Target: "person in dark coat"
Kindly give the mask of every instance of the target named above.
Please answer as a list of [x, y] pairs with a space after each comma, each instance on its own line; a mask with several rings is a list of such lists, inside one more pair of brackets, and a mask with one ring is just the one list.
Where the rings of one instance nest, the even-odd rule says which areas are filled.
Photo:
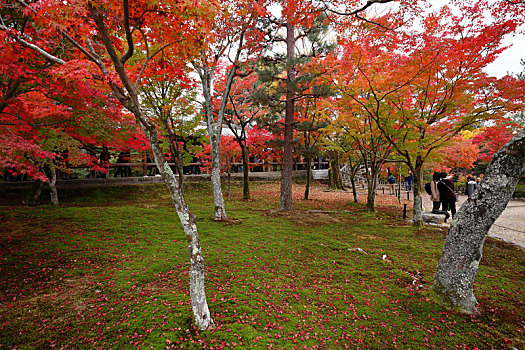
[[431, 213], [436, 214], [442, 214], [446, 215], [444, 222], [446, 222], [450, 215], [447, 211], [441, 210], [440, 209], [441, 204], [440, 197], [440, 193], [437, 186], [442, 177], [442, 173], [440, 172], [434, 172], [432, 182], [430, 183], [431, 189], [431, 199], [433, 203], [433, 208]]
[[456, 206], [457, 196], [454, 190], [454, 184], [451, 180], [452, 176], [448, 176], [444, 172], [440, 174], [441, 180], [437, 183], [437, 187], [439, 191], [440, 195], [440, 200], [442, 204], [442, 209], [445, 211], [450, 211], [453, 219], [456, 213]]

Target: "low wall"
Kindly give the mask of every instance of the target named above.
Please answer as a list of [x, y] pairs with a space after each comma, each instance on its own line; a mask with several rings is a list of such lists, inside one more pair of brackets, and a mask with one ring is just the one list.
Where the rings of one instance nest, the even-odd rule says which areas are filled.
[[[118, 186], [162, 183], [161, 176], [146, 176], [144, 177], [100, 178], [92, 179], [57, 180], [57, 189], [69, 189], [91, 187], [97, 187]], [[279, 181], [281, 178], [281, 172], [251, 172], [248, 178], [252, 181]], [[0, 182], [0, 191], [5, 190], [16, 190], [29, 189], [35, 186], [35, 181], [25, 181], [21, 182]], [[203, 174], [201, 175], [184, 175], [184, 182], [205, 182], [210, 181], [210, 174]], [[306, 178], [306, 170], [293, 171], [293, 178], [298, 179]], [[243, 173], [233, 173], [230, 180], [237, 181], [243, 181]], [[226, 182], [229, 175], [221, 175], [222, 182]]]

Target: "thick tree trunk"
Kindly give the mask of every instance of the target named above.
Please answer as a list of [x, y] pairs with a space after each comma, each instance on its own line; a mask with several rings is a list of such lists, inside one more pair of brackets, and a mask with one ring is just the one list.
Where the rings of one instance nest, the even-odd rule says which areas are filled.
[[242, 152], [243, 168], [243, 199], [246, 200], [250, 199], [249, 180], [249, 162], [248, 147], [247, 147], [241, 143]]
[[[190, 264], [190, 294], [195, 324], [199, 329], [204, 330], [212, 328], [214, 324], [207, 303], [205, 289], [204, 261], [201, 253], [200, 240], [196, 224], [196, 217], [190, 213], [177, 179], [165, 158], [159, 144], [156, 129], [151, 124], [146, 126], [147, 122], [139, 117], [136, 117], [150, 143], [153, 151], [155, 162], [161, 174], [163, 180], [166, 184], [170, 193], [182, 226], [187, 239]], [[135, 115], [141, 115], [139, 111], [135, 110]]]
[[293, 24], [287, 23], [287, 32], [286, 42], [287, 48], [287, 86], [285, 106], [284, 146], [283, 153], [282, 175], [280, 197], [280, 209], [288, 211], [292, 209], [292, 182], [293, 160], [293, 123], [295, 110], [294, 105], [294, 101], [295, 95], [293, 87], [293, 82], [295, 78], [295, 75], [292, 64], [295, 52], [295, 28]]
[[51, 176], [49, 183], [50, 190], [51, 202], [54, 206], [58, 206], [59, 204], [58, 194], [56, 186], [57, 177], [56, 173], [56, 169], [53, 168], [50, 170]]
[[422, 212], [422, 207], [421, 188], [423, 172], [423, 164], [420, 156], [416, 160], [416, 165], [414, 169], [411, 169], [414, 177], [413, 180], [413, 199], [414, 197], [413, 206], [413, 225], [418, 228], [423, 227]]
[[473, 285], [482, 255], [482, 250], [485, 238], [491, 226], [504, 210], [514, 191], [519, 180], [525, 172], [525, 130], [523, 130], [494, 155], [485, 173], [484, 179], [474, 194], [465, 203], [451, 222], [451, 226], [447, 234], [446, 240], [434, 279], [434, 290], [444, 301], [469, 313], [476, 311], [476, 299], [473, 292]]
[[329, 159], [329, 165], [330, 163], [329, 170], [329, 187], [332, 189], [343, 189], [343, 185], [342, 180], [340, 169], [340, 160], [339, 153], [337, 152], [330, 152]]
[[306, 158], [306, 185], [305, 189], [304, 198], [305, 200], [309, 199], [310, 181], [312, 175], [311, 174], [311, 165], [312, 161], [309, 155]]

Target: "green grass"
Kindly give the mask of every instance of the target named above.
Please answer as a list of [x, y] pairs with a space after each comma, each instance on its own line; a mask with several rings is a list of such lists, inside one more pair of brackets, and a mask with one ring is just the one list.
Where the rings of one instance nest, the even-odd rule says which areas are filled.
[[241, 201], [241, 188], [235, 188], [231, 199], [227, 200], [227, 211], [233, 222], [214, 222], [210, 187], [206, 184], [192, 184], [185, 191], [192, 212], [196, 215], [206, 267], [207, 299], [217, 328], [202, 333], [192, 326], [188, 271], [189, 265], [183, 232], [164, 185], [155, 185], [63, 192], [59, 209], [48, 206], [26, 207], [13, 205], [0, 207], [0, 348], [166, 348], [276, 348], [385, 349], [402, 348], [485, 349], [524, 348], [525, 308], [522, 289], [525, 275], [525, 251], [488, 238], [475, 287], [480, 313], [468, 316], [445, 308], [433, 300], [430, 289], [444, 239], [444, 232], [433, 229], [414, 230], [386, 208], [380, 208], [377, 214], [366, 213], [363, 206], [351, 204], [351, 193], [343, 204], [319, 198], [309, 201], [294, 201], [295, 210], [289, 213], [276, 211], [279, 198], [266, 184], [253, 184], [251, 202]]

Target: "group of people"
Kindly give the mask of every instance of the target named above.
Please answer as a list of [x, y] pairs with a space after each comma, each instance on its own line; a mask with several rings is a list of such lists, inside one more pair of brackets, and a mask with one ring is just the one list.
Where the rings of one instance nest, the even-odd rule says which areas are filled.
[[[408, 192], [412, 190], [412, 186], [413, 176], [411, 171], [409, 171], [407, 176], [403, 176], [403, 178], [405, 182], [405, 190]], [[389, 185], [390, 190], [390, 194], [394, 194], [395, 191], [394, 188], [396, 182], [395, 178], [393, 174], [392, 175], [389, 168], [388, 171], [387, 181]]]
[[[445, 172], [434, 172], [432, 182], [430, 183], [431, 193], [431, 199], [433, 203], [432, 213], [437, 214], [446, 214], [445, 223], [451, 215], [453, 219], [456, 213], [456, 203], [458, 199], [454, 189], [454, 184], [452, 180], [453, 175], [449, 175]], [[449, 210], [451, 214], [448, 213]]]

